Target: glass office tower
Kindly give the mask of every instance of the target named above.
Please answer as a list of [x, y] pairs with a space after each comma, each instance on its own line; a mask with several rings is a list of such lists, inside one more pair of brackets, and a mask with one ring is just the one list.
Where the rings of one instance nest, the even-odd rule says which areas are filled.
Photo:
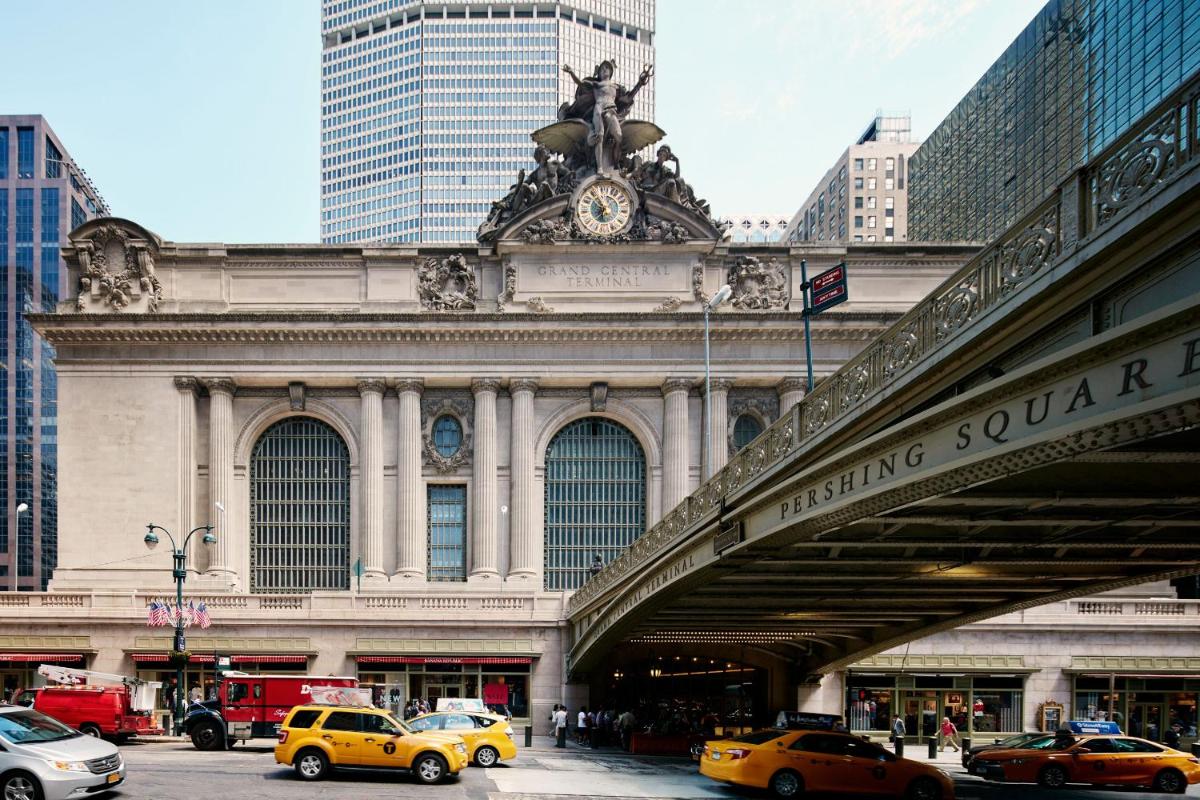
[[920, 147], [910, 162], [909, 237], [912, 241], [988, 240], [999, 234], [1045, 197], [1075, 167], [1102, 150], [1135, 121], [1200, 69], [1200, 0], [1051, 0]]
[[109, 213], [99, 193], [73, 161], [43, 117], [36, 115], [0, 115], [0, 290], [3, 294], [0, 347], [0, 497], [4, 498], [4, 513], [0, 515], [0, 587], [4, 590], [43, 590], [56, 564], [57, 529], [56, 384], [53, 347], [33, 334], [24, 313], [53, 311], [68, 287], [59, 249], [69, 231], [91, 218]]
[[[326, 243], [374, 241], [474, 243], [476, 227], [485, 219], [493, 201], [507, 192], [520, 170], [533, 168], [530, 131], [554, 121], [559, 103], [574, 95], [575, 86], [560, 68], [566, 63], [585, 76], [603, 59], [616, 59], [618, 82], [632, 86], [645, 63], [653, 62], [655, 0], [586, 0], [513, 4], [489, 2], [426, 3], [401, 0], [322, 0], [322, 175], [321, 238]], [[654, 81], [639, 93], [629, 117], [654, 121]]]

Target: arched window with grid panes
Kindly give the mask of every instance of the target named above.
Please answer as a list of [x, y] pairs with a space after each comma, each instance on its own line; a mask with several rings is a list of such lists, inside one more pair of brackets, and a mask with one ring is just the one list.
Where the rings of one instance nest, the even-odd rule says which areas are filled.
[[350, 461], [347, 445], [330, 425], [310, 417], [291, 417], [272, 424], [255, 443], [250, 465], [250, 589], [258, 593], [306, 593], [314, 591], [349, 589], [350, 565]]
[[646, 464], [643, 450], [633, 433], [618, 423], [602, 417], [589, 417], [569, 423], [554, 436], [547, 449], [545, 463], [545, 540], [544, 563], [545, 587], [551, 591], [574, 590], [585, 582], [595, 555], [599, 555], [604, 564], [608, 564], [644, 532], [646, 515]]

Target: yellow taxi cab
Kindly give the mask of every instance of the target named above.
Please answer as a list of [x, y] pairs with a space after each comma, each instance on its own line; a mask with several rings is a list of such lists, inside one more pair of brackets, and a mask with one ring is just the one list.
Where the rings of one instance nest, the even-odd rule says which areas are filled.
[[947, 774], [930, 765], [897, 757], [882, 747], [847, 734], [832, 731], [769, 729], [728, 739], [707, 742], [701, 754], [700, 772], [710, 778], [730, 784], [771, 790], [777, 797], [790, 798], [809, 792], [871, 794], [901, 797], [911, 800], [954, 800], [953, 784]]
[[492, 767], [500, 761], [512, 759], [518, 755], [513, 738], [513, 731], [506, 717], [497, 714], [455, 711], [445, 711], [421, 715], [408, 720], [406, 724], [415, 731], [434, 734], [447, 733], [461, 737], [466, 744], [471, 761], [481, 767]]
[[1060, 788], [1069, 783], [1104, 785], [1145, 786], [1162, 793], [1185, 793], [1189, 784], [1200, 783], [1200, 759], [1178, 750], [1140, 738], [1118, 735], [1075, 735], [1067, 733], [1056, 737], [1045, 746], [1035, 749], [999, 749], [981, 752], [968, 763], [968, 771], [991, 781], [1035, 783], [1048, 788]]
[[458, 773], [468, 765], [466, 744], [458, 737], [422, 734], [412, 730], [386, 711], [377, 708], [322, 705], [295, 706], [288, 714], [280, 728], [274, 754], [277, 763], [291, 765], [302, 780], [312, 781], [327, 777], [333, 769], [392, 769], [410, 771], [421, 783], [432, 784]]

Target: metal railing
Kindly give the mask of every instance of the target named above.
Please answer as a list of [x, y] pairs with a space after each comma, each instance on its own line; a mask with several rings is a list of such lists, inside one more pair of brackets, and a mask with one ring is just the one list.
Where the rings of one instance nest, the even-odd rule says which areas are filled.
[[1089, 237], [1114, 223], [1198, 161], [1200, 132], [1196, 123], [1200, 109], [1200, 75], [1195, 75], [1086, 165], [1068, 177], [1055, 192], [973, 258], [838, 371], [815, 386], [805, 398], [738, 453], [720, 470], [571, 596], [567, 613], [575, 614], [722, 506], [721, 501], [882, 396], [900, 379], [980, 327], [980, 322], [1021, 295], [1032, 279], [1075, 250]]

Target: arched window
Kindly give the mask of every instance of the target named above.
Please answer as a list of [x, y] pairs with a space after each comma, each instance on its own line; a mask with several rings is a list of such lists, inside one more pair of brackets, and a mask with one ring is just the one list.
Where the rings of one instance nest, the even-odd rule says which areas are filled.
[[344, 590], [349, 588], [350, 522], [349, 454], [346, 444], [330, 425], [310, 417], [292, 417], [271, 425], [254, 446], [250, 466], [250, 591], [302, 593], [320, 590]]
[[545, 588], [551, 591], [574, 590], [587, 579], [594, 556], [598, 554], [606, 565], [645, 531], [645, 490], [646, 468], [643, 450], [633, 434], [623, 426], [606, 418], [590, 417], [571, 422], [557, 433], [547, 448], [545, 476]]
[[446, 458], [453, 457], [458, 451], [461, 446], [463, 437], [463, 431], [461, 423], [454, 417], [448, 414], [444, 414], [435, 420], [433, 428], [433, 442], [440, 455]]
[[762, 433], [763, 427], [759, 419], [752, 414], [744, 413], [735, 420], [733, 440], [735, 450], [742, 449]]

